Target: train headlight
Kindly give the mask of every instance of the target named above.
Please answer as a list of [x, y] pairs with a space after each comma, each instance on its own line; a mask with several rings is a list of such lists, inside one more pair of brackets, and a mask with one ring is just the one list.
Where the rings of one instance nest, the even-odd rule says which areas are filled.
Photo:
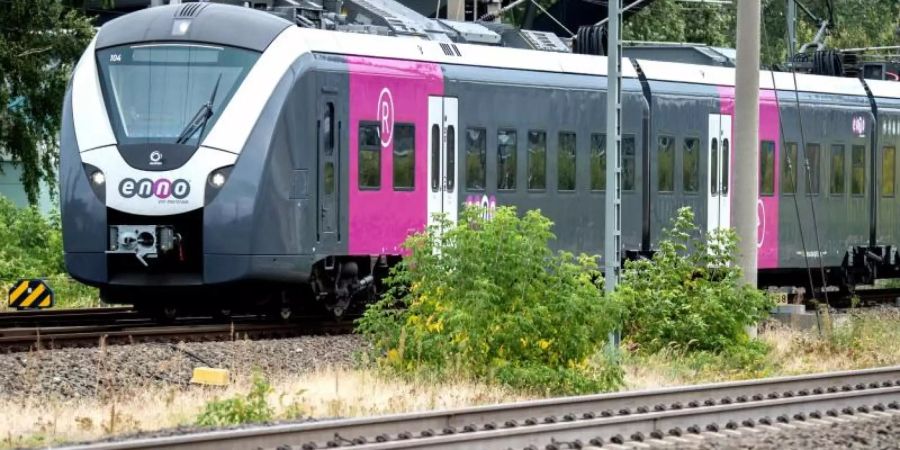
[[218, 172], [211, 175], [210, 179], [210, 183], [213, 187], [220, 188], [225, 184], [226, 178], [224, 174]]
[[99, 200], [105, 203], [106, 179], [104, 172], [97, 167], [83, 162], [83, 169], [88, 180], [88, 184]]
[[208, 182], [210, 186], [216, 189], [222, 188], [226, 182], [230, 173], [232, 166], [222, 167], [211, 172], [208, 178]]
[[90, 176], [90, 179], [93, 184], [98, 187], [104, 185], [106, 180], [103, 172], [99, 170], [95, 170]]
[[205, 200], [207, 204], [217, 195], [226, 183], [234, 166], [226, 166], [214, 170], [210, 173], [207, 179], [208, 185], [206, 189]]

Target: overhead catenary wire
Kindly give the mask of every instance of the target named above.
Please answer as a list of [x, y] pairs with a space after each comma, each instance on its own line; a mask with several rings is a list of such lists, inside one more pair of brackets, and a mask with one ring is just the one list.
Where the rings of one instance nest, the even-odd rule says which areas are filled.
[[[794, 209], [798, 226], [799, 236], [810, 287], [812, 289], [814, 285], [812, 271], [807, 255], [808, 254], [805, 237], [802, 225], [801, 218], [797, 196], [797, 182], [792, 161], [787, 153], [787, 140], [785, 134], [785, 127], [781, 113], [777, 114], [779, 125], [779, 138], [784, 159], [787, 165], [788, 175], [794, 188], [793, 199]], [[771, 69], [770, 73], [773, 89], [776, 86], [775, 71]], [[766, 29], [763, 25], [762, 30], [765, 37], [766, 33]], [[776, 95], [776, 108], [780, 106]], [[779, 165], [777, 159], [774, 163], [777, 168]], [[772, 171], [777, 171], [774, 167]]]
[[550, 13], [535, 0], [531, 0], [532, 3], [545, 14], [554, 22], [564, 30], [569, 33], [570, 37], [575, 37], [575, 33], [574, 33]]
[[[816, 244], [816, 255], [818, 262], [822, 284], [822, 292], [826, 305], [831, 308], [827, 290], [827, 280], [825, 272], [817, 221], [816, 210], [813, 196], [811, 195], [812, 179], [812, 174], [810, 168], [808, 154], [806, 150], [806, 144], [801, 106], [799, 95], [799, 88], [797, 75], [795, 66], [791, 64], [791, 73], [793, 82], [794, 98], [797, 111], [798, 126], [800, 134], [800, 139], [798, 152], [801, 150], [804, 158], [804, 166], [806, 170], [806, 188], [811, 210], [813, 230]], [[810, 289], [814, 291], [815, 289], [812, 277], [810, 265], [808, 261], [809, 256], [804, 244], [804, 256], [809, 274], [810, 282]], [[822, 159], [822, 149], [819, 148], [818, 158], [816, 166], [818, 172], [819, 161]], [[793, 61], [795, 57], [794, 50], [790, 47], [788, 50], [790, 58]], [[802, 232], [803, 224], [800, 220], [799, 215], [799, 208], [797, 208], [798, 220], [798, 226]], [[796, 207], [797, 200], [796, 183], [795, 186], [794, 200]]]
[[[802, 225], [801, 218], [797, 196], [797, 182], [792, 162], [790, 156], [786, 155], [784, 157], [787, 164], [788, 172], [788, 176], [791, 177], [791, 182], [794, 188], [793, 199], [794, 208], [796, 215], [801, 246], [803, 252], [806, 269], [811, 289], [813, 285], [812, 269], [807, 256], [808, 253]], [[779, 126], [779, 135], [781, 143], [782, 153], [787, 151], [787, 144], [784, 132], [784, 125], [781, 114], [778, 114]], [[774, 70], [770, 72], [774, 87], [775, 79]]]

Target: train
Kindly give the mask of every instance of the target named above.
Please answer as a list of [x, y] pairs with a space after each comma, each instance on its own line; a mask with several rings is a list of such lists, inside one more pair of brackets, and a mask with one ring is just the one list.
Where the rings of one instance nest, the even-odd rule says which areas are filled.
[[[73, 278], [99, 288], [103, 301], [151, 310], [201, 307], [227, 311], [258, 306], [289, 316], [302, 304], [339, 316], [374, 298], [390, 268], [402, 258], [401, 244], [409, 234], [423, 230], [438, 212], [453, 221], [467, 204], [539, 209], [555, 222], [556, 248], [601, 254], [604, 233], [607, 60], [602, 56], [529, 50], [311, 29], [262, 11], [221, 4], [189, 3], [149, 8], [103, 24], [75, 67], [64, 101], [60, 139], [60, 198], [66, 268]], [[897, 82], [760, 71], [759, 184], [757, 236], [759, 285], [765, 288], [847, 289], [900, 273], [900, 195], [897, 191], [897, 148], [900, 144], [900, 86]], [[625, 58], [621, 86], [621, 195], [622, 249], [626, 257], [647, 257], [678, 208], [690, 206], [702, 231], [732, 226], [735, 69]], [[811, 282], [807, 269], [821, 261], [824, 277]]]

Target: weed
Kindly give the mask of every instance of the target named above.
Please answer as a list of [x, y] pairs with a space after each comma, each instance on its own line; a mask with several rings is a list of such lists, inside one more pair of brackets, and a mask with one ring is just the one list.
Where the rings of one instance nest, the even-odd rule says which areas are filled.
[[216, 398], [206, 404], [204, 410], [197, 418], [196, 423], [202, 426], [221, 426], [257, 422], [264, 422], [272, 419], [274, 412], [267, 399], [268, 394], [273, 390], [266, 379], [257, 374], [253, 378], [251, 389], [246, 395], [240, 395], [227, 399], [221, 400]]

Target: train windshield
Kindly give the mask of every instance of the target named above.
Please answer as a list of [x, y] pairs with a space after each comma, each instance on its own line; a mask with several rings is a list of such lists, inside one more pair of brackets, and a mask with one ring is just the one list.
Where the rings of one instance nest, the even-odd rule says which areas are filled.
[[[171, 143], [197, 145], [209, 131], [259, 56], [258, 52], [219, 46], [176, 44], [152, 44], [115, 47], [97, 51], [101, 74], [101, 84], [110, 119], [120, 144]], [[185, 139], [183, 133], [200, 112], [209, 116], [204, 125]]]

